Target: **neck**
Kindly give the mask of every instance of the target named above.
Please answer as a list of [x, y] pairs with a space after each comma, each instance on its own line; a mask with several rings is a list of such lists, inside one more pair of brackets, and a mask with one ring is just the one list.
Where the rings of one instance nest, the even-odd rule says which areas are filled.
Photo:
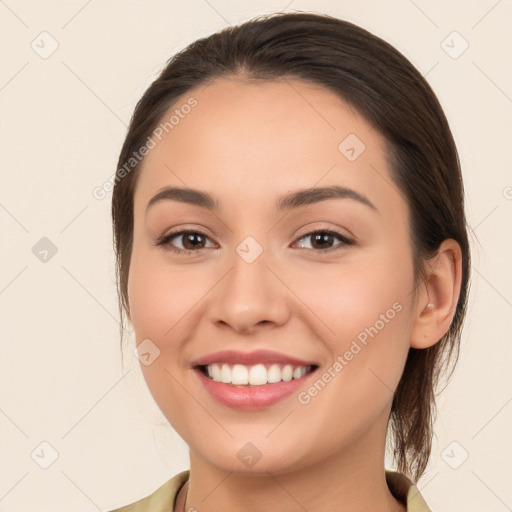
[[233, 512], [241, 510], [248, 512], [258, 512], [262, 510], [270, 512], [296, 512], [306, 510], [310, 512], [361, 512], [369, 510], [379, 510], [379, 512], [406, 512], [406, 507], [393, 496], [386, 482], [384, 463], [384, 445], [380, 451], [372, 443], [368, 443], [368, 436], [361, 436], [360, 440], [347, 449], [331, 455], [315, 464], [306, 465], [300, 469], [293, 468], [286, 472], [262, 471], [249, 474], [226, 470], [212, 465], [196, 452], [190, 450], [190, 478], [180, 494], [176, 503], [176, 512], [195, 510], [203, 512]]

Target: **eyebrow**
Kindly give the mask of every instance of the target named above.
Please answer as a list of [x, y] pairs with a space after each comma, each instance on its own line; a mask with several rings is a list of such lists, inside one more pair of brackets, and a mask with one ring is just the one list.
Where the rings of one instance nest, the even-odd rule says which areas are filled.
[[[278, 199], [276, 203], [276, 209], [279, 211], [287, 211], [331, 199], [353, 199], [367, 206], [376, 211], [378, 210], [371, 201], [363, 195], [349, 188], [338, 186], [331, 186], [327, 187], [319, 187], [302, 189], [286, 195]], [[166, 200], [171, 200], [201, 207], [211, 211], [219, 211], [219, 202], [206, 192], [190, 188], [172, 187], [165, 187], [158, 192], [147, 204], [146, 213], [151, 206], [157, 203]]]

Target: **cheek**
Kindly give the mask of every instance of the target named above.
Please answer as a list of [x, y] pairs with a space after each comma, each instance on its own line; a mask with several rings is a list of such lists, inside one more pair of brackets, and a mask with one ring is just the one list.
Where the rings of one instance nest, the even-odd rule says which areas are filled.
[[204, 299], [209, 289], [214, 285], [215, 277], [193, 265], [184, 265], [180, 268], [170, 266], [162, 254], [136, 247], [132, 256], [128, 285], [131, 316], [137, 346], [148, 339], [155, 344], [159, 355], [148, 365], [140, 364], [143, 375], [154, 398], [168, 418], [176, 408], [182, 398], [186, 401], [186, 396], [182, 397], [182, 388], [173, 377], [185, 366], [183, 349], [197, 325], [200, 317], [204, 312], [203, 307]]
[[128, 285], [130, 306], [133, 326], [139, 343], [142, 338], [153, 338], [161, 341], [171, 335], [174, 328], [182, 318], [186, 321], [187, 313], [191, 311], [204, 293], [205, 284], [200, 282], [199, 274], [195, 268], [171, 268], [163, 256], [154, 249], [150, 251], [134, 250], [130, 270]]
[[322, 337], [327, 340], [332, 349], [343, 348], [346, 342], [377, 323], [378, 330], [383, 330], [382, 321], [386, 327], [392, 324], [397, 328], [401, 321], [400, 317], [408, 316], [403, 312], [412, 299], [413, 280], [412, 263], [404, 258], [400, 259], [393, 252], [381, 253], [345, 261], [337, 265], [327, 265], [319, 266], [313, 271], [303, 272], [300, 279], [295, 280], [294, 291], [316, 317], [318, 324], [322, 324], [327, 328], [322, 331]]
[[[171, 343], [172, 339], [177, 339], [184, 329], [190, 329], [190, 319], [188, 314], [197, 300], [191, 291], [194, 286], [184, 273], [164, 269], [155, 261], [148, 265], [148, 260], [151, 256], [140, 253], [133, 256], [129, 278], [129, 297], [133, 328], [137, 345], [151, 341], [157, 348], [151, 350], [159, 355], [146, 365], [141, 358], [141, 370], [150, 392], [164, 415], [178, 431], [187, 433], [187, 426], [193, 422], [193, 418], [188, 418], [187, 413], [190, 408], [187, 404], [190, 400], [179, 383], [181, 377], [175, 369], [179, 361], [181, 341]], [[186, 436], [181, 436], [186, 440]]]
[[301, 281], [301, 286], [295, 290], [318, 319], [316, 323], [318, 327], [317, 336], [322, 339], [331, 356], [331, 361], [327, 361], [331, 376], [325, 374], [325, 379], [334, 382], [326, 386], [326, 392], [320, 401], [339, 403], [341, 396], [345, 402], [339, 410], [356, 411], [361, 404], [369, 405], [367, 414], [378, 414], [391, 398], [401, 376], [409, 348], [409, 336], [412, 299], [413, 274], [412, 261], [389, 249], [362, 262], [347, 264], [339, 267], [327, 266]]

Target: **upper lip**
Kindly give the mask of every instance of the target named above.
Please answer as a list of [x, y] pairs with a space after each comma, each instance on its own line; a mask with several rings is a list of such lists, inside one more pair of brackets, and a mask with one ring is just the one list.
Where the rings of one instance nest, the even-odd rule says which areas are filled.
[[204, 366], [216, 363], [225, 363], [249, 365], [278, 363], [285, 364], [289, 364], [295, 366], [316, 366], [316, 363], [299, 359], [285, 354], [267, 350], [257, 350], [250, 352], [243, 352], [232, 350], [225, 350], [209, 354], [195, 360], [191, 363], [191, 367]]

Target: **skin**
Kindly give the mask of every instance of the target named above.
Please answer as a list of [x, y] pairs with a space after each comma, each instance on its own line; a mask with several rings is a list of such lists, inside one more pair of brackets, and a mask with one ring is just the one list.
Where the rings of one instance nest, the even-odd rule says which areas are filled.
[[[454, 240], [444, 240], [436, 259], [427, 263], [428, 281], [415, 289], [407, 204], [390, 177], [383, 137], [347, 104], [328, 90], [296, 80], [287, 82], [250, 81], [234, 76], [188, 92], [172, 109], [194, 96], [199, 104], [146, 156], [134, 197], [134, 240], [128, 287], [130, 315], [138, 343], [149, 337], [161, 353], [149, 366], [141, 365], [149, 389], [164, 415], [190, 448], [190, 476], [187, 500], [181, 492], [175, 510], [224, 511], [405, 511], [386, 485], [384, 465], [385, 436], [393, 394], [401, 377], [409, 348], [425, 348], [438, 342], [450, 326], [460, 288], [461, 264], [460, 248]], [[402, 308], [308, 404], [301, 404], [295, 394], [271, 406], [255, 411], [243, 411], [220, 404], [205, 390], [190, 364], [193, 359], [224, 349], [247, 351], [266, 348], [318, 363], [320, 376], [364, 329], [374, 324], [397, 302]], [[299, 188], [342, 185], [368, 197], [375, 210], [351, 198], [325, 200], [284, 213], [275, 210], [276, 199]], [[221, 205], [218, 212], [172, 200], [158, 202], [146, 212], [147, 203], [161, 188], [172, 185], [208, 191]], [[198, 243], [186, 236], [176, 236], [167, 246], [196, 251], [183, 255], [155, 245], [159, 237], [181, 229], [200, 230], [207, 236]], [[250, 265], [236, 253], [236, 247], [249, 235], [264, 249], [261, 255]], [[337, 148], [348, 134], [355, 134], [365, 145], [365, 151], [351, 162]], [[261, 451], [261, 459], [249, 469], [236, 454], [249, 441]], [[320, 245], [309, 235], [327, 228], [358, 241], [348, 246], [335, 237]]]

